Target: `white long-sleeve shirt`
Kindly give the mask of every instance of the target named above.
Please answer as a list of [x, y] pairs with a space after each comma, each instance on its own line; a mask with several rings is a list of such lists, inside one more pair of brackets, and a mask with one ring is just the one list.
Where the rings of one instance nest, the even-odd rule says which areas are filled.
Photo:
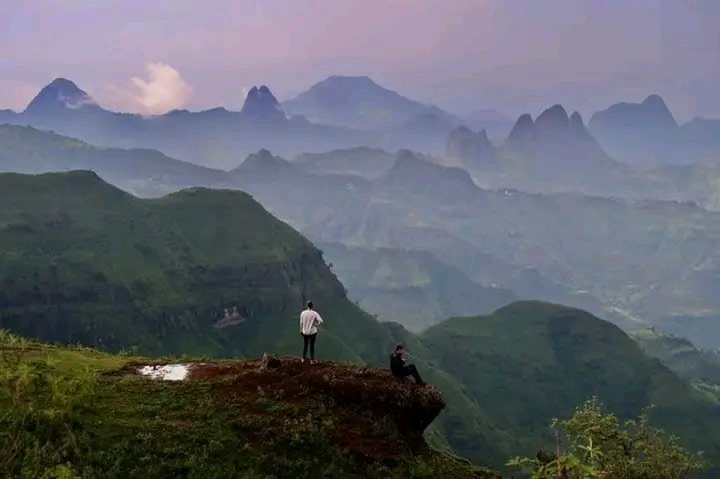
[[315, 311], [310, 309], [305, 309], [300, 315], [300, 330], [302, 334], [307, 335], [311, 335], [317, 333], [317, 326], [323, 324], [323, 320], [319, 314]]

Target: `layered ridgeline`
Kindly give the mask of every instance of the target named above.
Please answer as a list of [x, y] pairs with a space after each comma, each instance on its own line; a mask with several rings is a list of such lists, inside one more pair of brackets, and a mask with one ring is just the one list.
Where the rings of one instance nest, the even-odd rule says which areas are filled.
[[[386, 365], [387, 355], [397, 340], [394, 333], [348, 300], [343, 287], [326, 265], [319, 250], [241, 191], [189, 189], [157, 199], [138, 199], [107, 184], [91, 172], [76, 171], [59, 174], [28, 175], [0, 174], [0, 199], [5, 206], [0, 214], [0, 290], [0, 327], [48, 342], [77, 343], [113, 351], [136, 349], [146, 355], [181, 354], [221, 357], [257, 357], [265, 351], [299, 354], [297, 315], [305, 300], [313, 298], [326, 320], [318, 350], [319, 357], [363, 363]], [[427, 379], [444, 387], [450, 405], [472, 403], [451, 379], [422, 360]], [[431, 425], [428, 434], [433, 443], [443, 446], [444, 440]], [[505, 456], [489, 442], [496, 458]]]
[[197, 112], [174, 110], [161, 115], [144, 115], [113, 112], [105, 109], [88, 94], [71, 81], [63, 78], [57, 78], [43, 88], [22, 112], [0, 111], [0, 123], [27, 125], [53, 131], [99, 145], [126, 148], [154, 148], [174, 157], [201, 165], [224, 168], [234, 164], [238, 155], [244, 156], [268, 144], [285, 154], [297, 154], [317, 148], [328, 149], [374, 143], [377, 136], [346, 128], [312, 123], [302, 117], [288, 117], [268, 86], [253, 87], [248, 91], [241, 111], [232, 111], [219, 107]]
[[[298, 354], [297, 312], [304, 299], [313, 298], [327, 320], [317, 351], [322, 358], [386, 366], [388, 350], [397, 342], [405, 343], [426, 380], [441, 389], [447, 406], [424, 434], [432, 444], [449, 447], [481, 464], [501, 468], [515, 454], [532, 455], [538, 447], [553, 443], [548, 426], [552, 417], [569, 415], [570, 409], [595, 393], [620, 414], [634, 414], [650, 402], [660, 406], [658, 419], [693, 446], [715, 454], [717, 405], [708, 394], [702, 395], [658, 363], [647, 358], [633, 342], [615, 327], [583, 312], [537, 303], [515, 303], [484, 320], [452, 318], [418, 337], [397, 324], [381, 324], [347, 300], [343, 287], [324, 262], [319, 250], [291, 228], [273, 217], [244, 192], [192, 188], [153, 200], [140, 200], [109, 185], [90, 172], [35, 175], [0, 174], [0, 199], [5, 206], [0, 214], [0, 327], [48, 342], [79, 343], [113, 351], [134, 348], [147, 355], [179, 354], [256, 358], [266, 351]], [[123, 381], [95, 398], [79, 401], [125, 412], [117, 420], [132, 420], [133, 410], [122, 409], [142, 397], [150, 409], [159, 411], [167, 405], [166, 387], [131, 381], [127, 398]], [[153, 415], [160, 424], [194, 425], [201, 416], [222, 422], [230, 419], [217, 413], [212, 384], [187, 382], [172, 391], [192, 401], [192, 414], [182, 405], [174, 416]], [[142, 422], [133, 428], [131, 451], [142, 453], [167, 437], [157, 436], [142, 443], [152, 425]], [[82, 370], [89, 359], [76, 351], [61, 354], [69, 369]], [[363, 383], [365, 375], [320, 362], [350, 382]], [[223, 428], [218, 443], [216, 453], [237, 449]], [[119, 371], [123, 363], [101, 355], [109, 370]], [[307, 405], [284, 405], [287, 413], [307, 411]], [[319, 389], [338, 392], [322, 374]], [[437, 477], [435, 466], [426, 466], [424, 477]], [[368, 383], [369, 390], [382, 391], [378, 381]], [[94, 450], [92, 438], [83, 437], [84, 444]], [[392, 383], [386, 373], [369, 372]], [[219, 388], [233, 384], [233, 380], [220, 380]], [[342, 419], [343, 409], [328, 414]], [[83, 421], [98, 418], [89, 412]], [[281, 394], [294, 395], [292, 387]]]
[[[546, 300], [588, 309], [604, 317], [622, 317], [639, 324], [644, 322], [687, 337], [704, 347], [717, 348], [719, 335], [714, 319], [719, 315], [716, 274], [719, 216], [688, 204], [654, 201], [624, 201], [575, 195], [530, 195], [513, 190], [489, 191], [476, 187], [467, 172], [430, 163], [431, 158], [402, 150], [393, 155], [370, 149], [338, 150], [322, 155], [306, 155], [292, 163], [261, 149], [230, 172], [205, 168], [169, 158], [155, 151], [101, 148], [30, 127], [0, 126], [0, 170], [31, 173], [89, 168], [119, 187], [140, 196], [158, 196], [190, 186], [241, 188], [255, 196], [267, 209], [315, 242], [348, 244], [366, 249], [425, 250], [481, 285], [497, 284], [512, 291], [517, 298]], [[341, 276], [353, 267], [355, 255], [340, 252], [332, 260]], [[354, 289], [371, 287], [342, 278], [355, 300]], [[384, 289], [385, 298], [403, 301], [398, 290]], [[438, 311], [436, 319], [447, 316], [471, 311]], [[394, 306], [388, 301], [378, 313]]]
[[[325, 353], [339, 359], [381, 361], [391, 344], [381, 325], [347, 300], [342, 286], [326, 266], [318, 249], [289, 227], [272, 216], [246, 194], [238, 191], [189, 189], [154, 200], [142, 200], [114, 188], [89, 171], [33, 176], [0, 174], [0, 242], [2, 249], [0, 256], [0, 326], [40, 340], [82, 344], [116, 350], [135, 346], [147, 354], [207, 354], [231, 356], [256, 356], [270, 346], [280, 352], [297, 352], [297, 313], [304, 300], [313, 298], [330, 320], [322, 345]], [[355, 344], [353, 334], [361, 329], [367, 338], [366, 346]]]
[[193, 186], [212, 186], [220, 184], [227, 177], [225, 171], [200, 166], [171, 158], [155, 150], [143, 149], [126, 149], [97, 147], [78, 140], [26, 126], [0, 125], [0, 172], [27, 173], [31, 174], [75, 170], [92, 170], [114, 185], [139, 196], [159, 196], [176, 190]]
[[418, 332], [449, 317], [489, 313], [513, 301], [515, 297], [511, 290], [487, 286], [474, 281], [458, 269], [439, 260], [426, 251], [408, 251], [386, 248], [371, 249], [326, 243], [316, 243], [322, 250], [333, 271], [347, 288], [349, 297], [364, 310], [374, 314], [381, 320], [397, 322], [414, 332]]

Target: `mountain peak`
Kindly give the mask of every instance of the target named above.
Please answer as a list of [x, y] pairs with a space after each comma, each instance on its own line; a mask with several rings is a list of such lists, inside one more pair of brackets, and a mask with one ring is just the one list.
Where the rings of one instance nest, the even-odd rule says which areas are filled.
[[253, 120], [268, 120], [277, 121], [286, 119], [285, 113], [276, 98], [265, 84], [259, 87], [254, 86], [249, 90], [242, 108], [241, 113]]
[[55, 113], [68, 110], [76, 110], [85, 107], [93, 107], [98, 108], [97, 104], [86, 92], [82, 90], [73, 82], [64, 78], [56, 78], [49, 84], [42, 88], [33, 100], [28, 105], [25, 110], [26, 113]]
[[559, 104], [555, 104], [541, 113], [537, 118], [535, 122], [535, 126], [540, 129], [544, 129], [546, 128], [551, 129], [564, 128], [569, 125], [569, 118], [567, 113], [563, 106]]
[[321, 82], [321, 84], [346, 84], [356, 86], [360, 86], [364, 85], [369, 86], [380, 86], [369, 77], [365, 75], [357, 76], [335, 75], [331, 75]]
[[667, 107], [662, 97], [658, 94], [650, 94], [642, 103], [643, 105], [652, 106], [658, 106]]
[[486, 166], [487, 162], [492, 162], [495, 158], [496, 148], [488, 138], [486, 130], [483, 129], [477, 133], [473, 132], [465, 126], [461, 126], [454, 129], [451, 133], [446, 143], [446, 157], [458, 160], [463, 166], [468, 167]]
[[230, 173], [245, 173], [249, 172], [270, 174], [276, 176], [281, 173], [292, 173], [298, 168], [290, 162], [278, 156], [274, 156], [269, 150], [262, 148], [255, 153], [248, 155], [244, 161]]
[[[667, 105], [659, 94], [651, 94], [640, 103], [631, 103], [623, 102], [612, 105], [606, 109], [595, 113], [590, 120], [590, 128], [594, 131], [614, 131], [619, 132], [631, 128], [640, 129], [647, 133], [656, 134], [664, 130], [672, 129], [678, 126], [677, 123]], [[633, 135], [637, 136], [638, 131], [634, 131]]]
[[368, 76], [352, 76], [332, 75], [312, 86], [306, 93], [317, 98], [324, 98], [340, 102], [361, 99], [365, 100], [370, 99], [381, 102], [401, 96], [397, 93], [378, 84]]
[[519, 116], [508, 137], [508, 141], [515, 142], [522, 142], [530, 140], [534, 138], [534, 127], [535, 125], [530, 114], [526, 113]]
[[395, 161], [392, 167], [385, 176], [385, 183], [397, 186], [402, 186], [417, 190], [451, 191], [459, 193], [473, 193], [480, 191], [468, 172], [461, 168], [444, 166], [419, 158], [417, 154], [409, 150], [404, 149], [397, 152], [395, 156]]
[[541, 113], [535, 121], [535, 135], [539, 138], [547, 140], [551, 140], [564, 139], [567, 135], [570, 121], [566, 111], [563, 106], [559, 104], [555, 104]]
[[570, 126], [580, 126], [584, 127], [584, 121], [581, 114], [579, 112], [575, 111], [571, 114], [571, 115], [569, 119], [570, 122]]

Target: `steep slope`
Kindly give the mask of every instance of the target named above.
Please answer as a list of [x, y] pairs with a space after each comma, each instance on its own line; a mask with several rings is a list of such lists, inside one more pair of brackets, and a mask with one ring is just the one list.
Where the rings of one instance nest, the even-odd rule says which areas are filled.
[[707, 384], [720, 387], [720, 351], [698, 349], [687, 339], [680, 337], [661, 333], [655, 330], [646, 329], [631, 332], [631, 336], [648, 355], [659, 359], [672, 370], [680, 376], [700, 385]]
[[[246, 194], [236, 191], [189, 189], [155, 200], [140, 200], [106, 184], [90, 171], [33, 176], [0, 174], [0, 202], [5, 206], [0, 213], [0, 327], [43, 340], [85, 344], [115, 350], [136, 346], [141, 351], [154, 354], [175, 353], [246, 356], [257, 355], [270, 346], [281, 352], [298, 352], [296, 315], [306, 299], [313, 299], [327, 319], [327, 327], [319, 350], [322, 357], [385, 362], [385, 353], [392, 345], [381, 325], [347, 300], [342, 286], [324, 263], [320, 252], [287, 225], [277, 220]], [[235, 308], [239, 317], [228, 325], [223, 316]], [[360, 330], [369, 341], [359, 346], [352, 339]]]
[[101, 110], [99, 106], [92, 97], [71, 81], [63, 78], [57, 78], [42, 89], [37, 95], [27, 106], [24, 113], [30, 116], [57, 115], [80, 109], [87, 111], [90, 110], [97, 111]]
[[237, 159], [267, 146], [287, 156], [294, 156], [303, 152], [377, 144], [377, 136], [346, 128], [314, 124], [303, 118], [287, 118], [268, 86], [254, 87], [247, 94], [243, 110], [239, 112], [218, 108], [197, 112], [174, 110], [162, 115], [148, 116], [112, 112], [102, 108], [74, 83], [65, 79], [56, 79], [38, 93], [23, 113], [0, 115], [0, 120], [52, 131], [97, 145], [121, 148], [154, 148], [167, 155], [204, 166], [227, 169], [237, 165]]
[[513, 301], [515, 296], [509, 290], [482, 285], [474, 281], [457, 269], [440, 261], [428, 252], [380, 248], [376, 249], [352, 247], [336, 244], [316, 243], [322, 250], [333, 271], [348, 290], [349, 298], [357, 302], [364, 310], [377, 315], [379, 320], [396, 322], [415, 332], [420, 331], [448, 317], [488, 313]]
[[104, 148], [92, 146], [84, 142], [33, 128], [9, 125], [0, 125], [0, 171], [20, 173], [41, 173], [85, 169], [92, 170], [108, 181], [131, 193], [143, 196], [158, 196], [183, 188], [193, 186], [213, 186], [221, 183], [228, 177], [224, 171], [207, 168], [170, 158], [155, 150]]
[[242, 108], [241, 113], [256, 122], [277, 122], [285, 120], [286, 116], [280, 104], [270, 90], [265, 84], [258, 88], [253, 86], [249, 91]]
[[[439, 367], [460, 379], [469, 394], [489, 416], [495, 419], [498, 426], [521, 440], [524, 453], [531, 456], [542, 444], [554, 448], [554, 439], [548, 426], [552, 417], [568, 417], [575, 406], [591, 396], [597, 396], [614, 412], [622, 417], [633, 417], [645, 406], [654, 405], [652, 417], [655, 422], [678, 434], [692, 449], [705, 449], [715, 462], [719, 453], [712, 447], [718, 440], [720, 405], [696, 391], [661, 364], [645, 355], [638, 346], [617, 327], [582, 311], [555, 305], [536, 302], [519, 302], [505, 307], [486, 317], [453, 318], [431, 328], [421, 336], [422, 342], [437, 355]], [[454, 438], [451, 431], [447, 441], [461, 454], [473, 457], [472, 444]]]
[[[0, 370], [7, 381], [0, 384], [1, 425], [0, 440], [5, 446], [0, 453], [0, 473], [5, 477], [103, 477], [154, 478], [177, 477], [281, 477], [286, 478], [389, 477], [498, 478], [497, 474], [476, 468], [449, 455], [426, 447], [421, 432], [445, 406], [442, 395], [435, 387], [417, 388], [394, 379], [385, 371], [322, 361], [312, 365], [302, 365], [297, 358], [268, 357], [266, 361], [189, 362], [172, 367], [180, 373], [165, 377], [163, 362], [134, 357], [112, 356], [88, 349], [52, 347], [12, 338], [0, 331]], [[26, 372], [20, 383], [19, 370]]]

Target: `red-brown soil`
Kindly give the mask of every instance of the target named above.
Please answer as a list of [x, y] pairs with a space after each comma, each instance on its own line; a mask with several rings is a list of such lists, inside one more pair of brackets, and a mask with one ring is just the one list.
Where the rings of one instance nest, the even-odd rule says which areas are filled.
[[[304, 364], [299, 358], [290, 356], [270, 357], [263, 359], [231, 362], [198, 363], [191, 366], [186, 381], [201, 381], [210, 385], [216, 392], [218, 399], [229, 407], [240, 408], [246, 416], [262, 416], [278, 428], [287, 423], [288, 407], [292, 410], [294, 416], [306, 420], [323, 422], [325, 429], [334, 442], [350, 453], [372, 460], [395, 461], [419, 452], [427, 447], [422, 435], [424, 430], [437, 416], [445, 406], [442, 393], [431, 385], [417, 386], [412, 381], [395, 378], [387, 370], [325, 361]], [[278, 404], [278, 409], [257, 407], [258, 400]]]

